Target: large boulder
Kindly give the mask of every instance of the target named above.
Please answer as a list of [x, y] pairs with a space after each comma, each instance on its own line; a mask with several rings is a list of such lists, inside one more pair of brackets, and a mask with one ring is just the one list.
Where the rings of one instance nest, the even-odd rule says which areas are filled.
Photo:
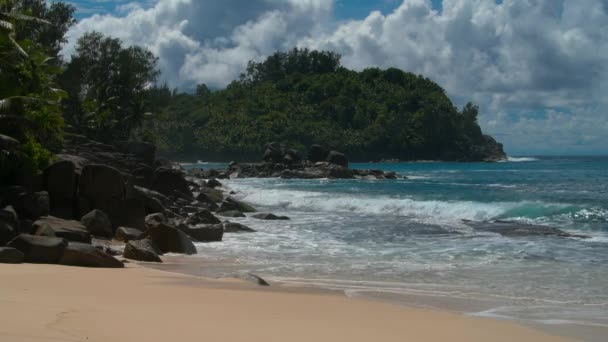
[[176, 227], [180, 230], [195, 240], [201, 242], [207, 242], [222, 241], [224, 229], [222, 224], [209, 224], [200, 226], [192, 227], [183, 224]]
[[145, 210], [147, 214], [157, 213], [161, 213], [165, 211], [166, 207], [170, 206], [172, 202], [169, 198], [159, 192], [142, 187], [134, 186], [133, 189], [132, 197], [139, 200], [143, 203]]
[[36, 236], [58, 237], [69, 241], [85, 243], [91, 243], [91, 235], [87, 229], [80, 222], [71, 220], [66, 220], [50, 216], [46, 216], [39, 219], [33, 223], [33, 228]]
[[266, 162], [271, 163], [281, 163], [283, 160], [283, 154], [284, 148], [281, 144], [274, 142], [266, 145], [266, 148], [263, 156], [263, 160]]
[[7, 246], [21, 251], [24, 255], [24, 261], [32, 263], [43, 263], [56, 264], [60, 259], [68, 243], [65, 239], [54, 237], [40, 236], [36, 236], [24, 234], [20, 234], [8, 243]]
[[150, 228], [150, 227], [163, 223], [168, 223], [168, 221], [165, 215], [161, 213], [154, 213], [156, 214], [151, 214], [146, 216], [145, 219], [145, 224], [146, 228]]
[[142, 142], [130, 141], [132, 142], [125, 142], [123, 148], [124, 152], [132, 154], [148, 163], [154, 163], [155, 159], [156, 149], [155, 145], [150, 143]]
[[[79, 179], [79, 204], [80, 214], [84, 215], [94, 209], [99, 209], [106, 213], [109, 217], [112, 224], [113, 228], [123, 225], [139, 228], [143, 228], [143, 221], [145, 214], [144, 204], [140, 199], [134, 198], [127, 198], [127, 181], [121, 172], [114, 168], [104, 165], [90, 164], [83, 167], [82, 174]], [[128, 189], [133, 189], [130, 185]]]
[[50, 209], [50, 204], [48, 192], [44, 191], [39, 192], [22, 192], [16, 195], [12, 204], [19, 215], [19, 217], [23, 218], [36, 219], [40, 217], [49, 215]]
[[114, 238], [119, 241], [126, 242], [139, 239], [139, 238], [143, 233], [142, 231], [134, 228], [122, 227], [120, 227], [116, 230]]
[[332, 151], [327, 155], [326, 160], [327, 162], [341, 166], [346, 168], [349, 164], [348, 159], [345, 154], [336, 151]]
[[81, 222], [91, 234], [95, 236], [106, 237], [110, 237], [113, 235], [112, 224], [107, 214], [100, 210], [96, 209], [85, 215], [81, 218]]
[[247, 204], [237, 200], [232, 197], [227, 197], [222, 203], [220, 207], [217, 211], [218, 213], [225, 212], [234, 211], [238, 211], [246, 213], [256, 212], [257, 210], [251, 206]]
[[176, 253], [192, 255], [197, 253], [196, 248], [188, 236], [183, 232], [174, 227], [164, 223], [151, 226], [142, 236], [142, 238], [149, 238], [156, 243], [162, 253]]
[[17, 235], [19, 231], [20, 223], [18, 216], [12, 206], [8, 206], [0, 210], [0, 246], [3, 246]]
[[320, 145], [313, 145], [309, 147], [308, 156], [308, 160], [313, 163], [325, 161], [326, 160], [329, 153], [325, 148]]
[[75, 208], [75, 204], [77, 184], [76, 166], [73, 161], [67, 160], [60, 160], [50, 165], [44, 172], [44, 188], [48, 191], [50, 200], [50, 214], [54, 216], [69, 219], [76, 217]]
[[100, 249], [88, 244], [70, 242], [63, 252], [63, 254], [59, 260], [59, 264], [73, 266], [89, 267], [112, 268], [120, 268], [125, 267], [123, 263]]
[[285, 151], [285, 152], [282, 159], [282, 163], [289, 165], [300, 163], [302, 161], [302, 157], [300, 153], [297, 150], [293, 149], [289, 149]]
[[108, 200], [120, 200], [124, 199], [126, 190], [125, 185], [125, 180], [120, 171], [112, 167], [106, 165], [90, 164], [83, 167], [81, 176], [79, 178], [79, 184], [78, 191], [81, 196], [91, 201], [95, 209], [97, 204], [101, 204], [105, 205]]
[[192, 216], [188, 217], [184, 223], [187, 225], [210, 224], [218, 224], [222, 221], [215, 216], [209, 211], [205, 209], [203, 209], [192, 215]]
[[124, 250], [123, 257], [129, 259], [147, 262], [155, 262], [162, 263], [162, 259], [158, 256], [162, 254], [162, 253], [158, 246], [152, 240], [148, 239], [139, 240], [131, 241], [127, 243]]
[[25, 257], [24, 254], [20, 251], [14, 248], [6, 247], [0, 247], [0, 263], [9, 264], [18, 264], [23, 262]]
[[182, 171], [165, 167], [160, 167], [155, 170], [152, 177], [152, 183], [153, 189], [167, 196], [173, 195], [175, 191], [190, 197], [193, 196], [191, 192], [187, 181]]
[[196, 196], [196, 200], [197, 200], [199, 205], [204, 208], [211, 211], [215, 211], [220, 207], [206, 194], [202, 192]]
[[207, 201], [211, 201], [214, 203], [220, 203], [223, 201], [224, 197], [223, 192], [219, 190], [207, 187], [201, 187], [199, 196], [197, 198], [200, 202]]

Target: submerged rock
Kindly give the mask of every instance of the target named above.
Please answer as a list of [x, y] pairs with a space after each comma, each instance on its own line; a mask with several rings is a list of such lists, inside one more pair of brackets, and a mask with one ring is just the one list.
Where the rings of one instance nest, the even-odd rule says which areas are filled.
[[229, 222], [228, 221], [223, 223], [223, 228], [225, 233], [247, 233], [256, 232], [255, 230], [244, 225], [239, 223]]
[[502, 220], [479, 222], [475, 221], [463, 220], [464, 223], [474, 229], [479, 231], [496, 233], [504, 236], [513, 237], [542, 236], [552, 236], [570, 238], [590, 238], [584, 235], [571, 234], [557, 228], [546, 226], [528, 224], [514, 221], [500, 221]]
[[286, 216], [278, 216], [271, 213], [259, 213], [261, 214], [256, 214], [251, 217], [262, 220], [290, 220], [290, 218]]
[[237, 200], [232, 197], [227, 197], [222, 203], [220, 207], [217, 211], [218, 213], [225, 212], [233, 211], [237, 211], [245, 213], [249, 213], [256, 212], [257, 210], [251, 206], [243, 202]]

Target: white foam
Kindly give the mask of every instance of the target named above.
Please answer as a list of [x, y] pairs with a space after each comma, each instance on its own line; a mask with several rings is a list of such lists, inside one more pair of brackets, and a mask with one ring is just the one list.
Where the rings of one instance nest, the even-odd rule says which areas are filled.
[[458, 224], [462, 219], [480, 221], [502, 218], [504, 214], [519, 208], [529, 206], [537, 206], [551, 208], [562, 205], [537, 202], [500, 202], [486, 203], [471, 201], [454, 201], [418, 200], [410, 198], [383, 196], [370, 196], [357, 194], [337, 193], [331, 193], [282, 189], [275, 187], [271, 189], [257, 185], [232, 184], [243, 194], [241, 199], [258, 206], [279, 207], [287, 210], [338, 213], [342, 212], [378, 215], [390, 215], [407, 217], [421, 222], [428, 223], [452, 225]]
[[530, 157], [507, 157], [507, 162], [531, 162], [540, 160], [538, 158]]

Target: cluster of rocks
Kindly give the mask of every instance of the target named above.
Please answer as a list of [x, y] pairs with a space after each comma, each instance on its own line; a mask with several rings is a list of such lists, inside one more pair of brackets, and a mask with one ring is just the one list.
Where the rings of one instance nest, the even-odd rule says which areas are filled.
[[266, 146], [262, 163], [230, 163], [228, 170], [221, 176], [232, 178], [279, 178], [290, 179], [294, 178], [301, 179], [319, 179], [323, 178], [338, 179], [395, 179], [399, 177], [393, 172], [386, 172], [382, 170], [365, 170], [349, 168], [349, 161], [346, 155], [340, 152], [328, 150], [319, 145], [312, 145], [308, 150], [307, 158], [303, 158], [300, 152], [294, 149], [286, 148], [283, 144], [271, 143]]
[[[123, 263], [117, 256], [135, 260], [161, 262], [159, 256], [165, 253], [197, 254], [194, 242], [222, 241], [224, 233], [249, 232], [255, 231], [241, 224], [220, 219], [217, 215], [229, 217], [244, 216], [243, 212], [256, 212], [253, 208], [217, 190], [222, 184], [213, 177], [194, 182], [186, 178], [185, 172], [175, 165], [155, 159], [154, 145], [143, 143], [122, 143], [117, 147], [91, 141], [80, 135], [68, 135], [65, 148], [54, 163], [40, 174], [19, 185], [0, 188], [0, 262], [31, 262], [93, 267], [123, 267]], [[269, 216], [259, 219], [286, 219]]]

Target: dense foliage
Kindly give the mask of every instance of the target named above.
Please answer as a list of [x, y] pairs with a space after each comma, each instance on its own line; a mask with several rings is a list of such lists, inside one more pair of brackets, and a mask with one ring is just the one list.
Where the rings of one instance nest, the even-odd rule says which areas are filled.
[[61, 79], [61, 86], [70, 93], [65, 105], [65, 119], [77, 130], [99, 140], [108, 141], [124, 140], [129, 138], [133, 131], [139, 127], [147, 113], [147, 104], [144, 99], [144, 90], [154, 83], [158, 74], [156, 67], [157, 58], [149, 51], [138, 46], [124, 47], [119, 39], [104, 36], [96, 31], [84, 35], [78, 40], [75, 53], [71, 58]]
[[226, 89], [212, 92], [204, 85], [199, 86], [195, 95], [173, 94], [165, 87], [150, 89], [151, 98], [158, 98], [160, 93], [164, 94], [164, 105], [156, 110], [159, 124], [147, 126], [148, 136], [157, 138], [168, 153], [189, 157], [223, 159], [258, 159], [266, 142], [276, 141], [285, 143], [301, 150], [312, 144], [320, 144], [345, 152], [356, 160], [376, 160], [385, 158], [414, 159], [481, 160], [488, 157], [486, 150], [487, 137], [483, 136], [477, 122], [478, 108], [469, 103], [460, 111], [454, 106], [440, 86], [426, 78], [392, 68], [385, 70], [370, 68], [357, 73], [340, 66], [340, 57], [335, 53], [294, 49], [286, 53], [276, 53], [260, 63], [250, 62], [246, 71], [239, 80], [232, 82]]
[[0, 132], [3, 136], [0, 148], [0, 182], [5, 183], [13, 182], [17, 178], [26, 177], [48, 164], [52, 156], [50, 151], [58, 149], [61, 144], [63, 123], [60, 101], [66, 94], [55, 85], [55, 78], [61, 71], [60, 62], [57, 55], [66, 31], [74, 22], [72, 18], [74, 7], [63, 3], [49, 5], [43, 0], [0, 0]]

